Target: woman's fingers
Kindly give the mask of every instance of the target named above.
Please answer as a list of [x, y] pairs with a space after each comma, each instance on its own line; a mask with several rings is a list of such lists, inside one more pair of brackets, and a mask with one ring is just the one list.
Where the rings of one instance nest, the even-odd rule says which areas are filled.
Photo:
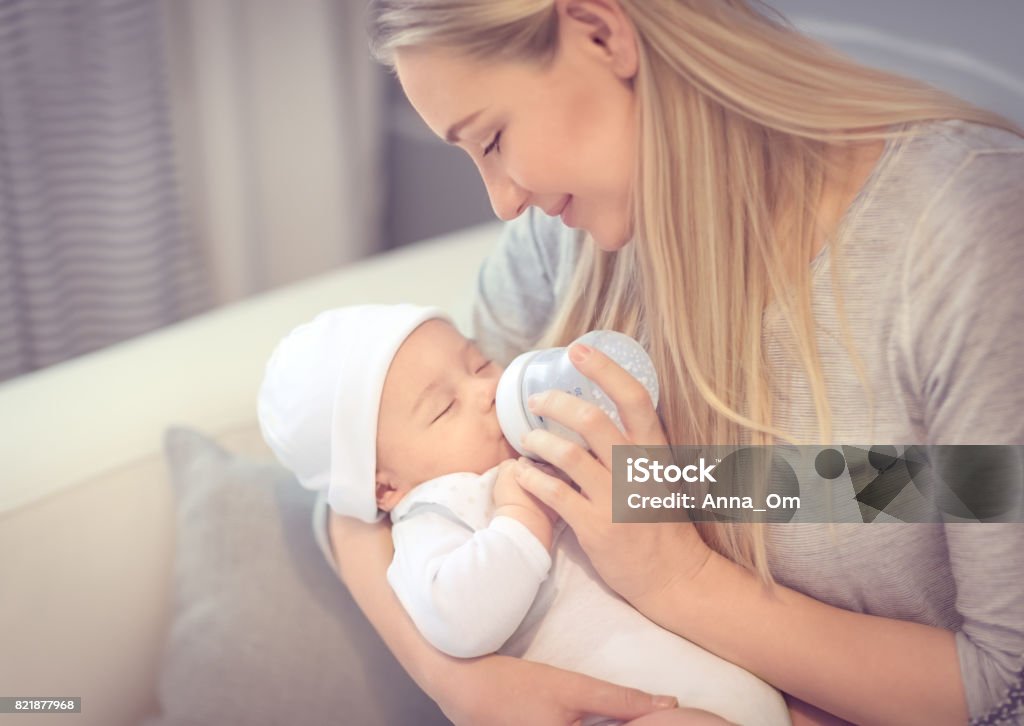
[[628, 372], [600, 351], [581, 344], [575, 344], [569, 348], [570, 360], [581, 373], [594, 382], [612, 399], [618, 411], [629, 439], [641, 445], [649, 446], [664, 445], [665, 441], [662, 427], [649, 394], [642, 384]]
[[[523, 446], [546, 461], [562, 470], [567, 476], [581, 488], [581, 493], [590, 501], [604, 503], [610, 496], [608, 469], [590, 453], [576, 444], [545, 430], [536, 429], [527, 433], [522, 440]], [[552, 481], [550, 482], [537, 480], [541, 485], [548, 486], [553, 490], [552, 494], [566, 496], [561, 491], [562, 487], [575, 494], [564, 482], [557, 478], [546, 474], [536, 467], [526, 464], [527, 469], [519, 471], [523, 473], [532, 470]], [[572, 525], [572, 521], [550, 504], [563, 518]]]
[[593, 714], [620, 719], [634, 719], [655, 711], [674, 708], [678, 705], [677, 698], [670, 696], [657, 696], [637, 689], [625, 687], [578, 674], [574, 675], [578, 676], [567, 687], [566, 698], [576, 711], [582, 714]]
[[533, 726], [563, 726], [579, 723], [584, 715], [596, 714], [624, 720], [628, 720], [659, 710], [673, 707], [675, 699], [671, 697], [659, 697], [544, 664], [500, 655], [492, 655], [481, 658], [463, 661], [458, 667], [457, 678], [446, 680], [438, 691], [438, 701], [447, 717], [455, 723], [476, 726], [487, 724], [491, 726], [529, 724]]
[[570, 485], [561, 479], [546, 473], [537, 467], [520, 459], [515, 470], [516, 480], [521, 487], [554, 511], [574, 529], [585, 526], [585, 510], [587, 503], [583, 496]]
[[[583, 400], [561, 390], [554, 389], [532, 395], [529, 402], [531, 411], [540, 416], [551, 419], [581, 435], [604, 466], [610, 470], [612, 466], [612, 446], [628, 443], [623, 435], [608, 416], [591, 402]], [[557, 462], [538, 452], [547, 460], [565, 470], [578, 482], [574, 474]]]

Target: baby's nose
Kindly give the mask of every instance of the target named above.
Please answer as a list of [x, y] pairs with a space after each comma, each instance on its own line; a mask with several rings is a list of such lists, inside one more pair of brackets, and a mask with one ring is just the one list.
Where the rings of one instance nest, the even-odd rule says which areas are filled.
[[486, 412], [492, 412], [495, 408], [495, 403], [497, 382], [489, 380], [480, 380], [475, 394], [482, 410]]

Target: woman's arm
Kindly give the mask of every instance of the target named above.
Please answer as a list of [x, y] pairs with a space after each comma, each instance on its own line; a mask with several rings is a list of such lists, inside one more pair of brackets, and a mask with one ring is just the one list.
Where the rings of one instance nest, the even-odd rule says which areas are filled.
[[417, 684], [430, 695], [436, 690], [432, 677], [447, 664], [447, 658], [420, 636], [398, 601], [386, 580], [386, 571], [394, 553], [389, 524], [383, 523], [370, 525], [331, 512], [329, 522], [330, 544], [339, 575], [350, 591], [357, 604], [390, 650]]
[[[967, 719], [967, 707], [954, 634], [941, 628], [844, 611], [777, 584], [770, 592], [753, 573], [708, 549], [690, 523], [616, 524], [611, 522], [610, 473], [599, 461], [570, 449], [562, 439], [543, 431], [531, 431], [524, 440], [529, 448], [573, 475], [585, 494], [579, 495], [561, 481], [525, 465], [519, 472], [521, 485], [558, 512], [570, 524], [604, 580], [652, 621], [759, 676], [779, 689], [848, 720], [858, 723], [963, 724]], [[539, 411], [564, 423], [573, 419], [556, 413], [557, 406], [550, 405]], [[566, 394], [563, 401], [571, 406], [577, 399]]]
[[387, 583], [385, 573], [394, 553], [389, 528], [386, 524], [367, 524], [331, 513], [328, 532], [339, 574], [357, 603], [387, 646], [418, 685], [437, 702], [447, 716], [456, 724], [489, 725], [530, 723], [539, 726], [567, 726], [585, 714], [596, 713], [623, 719], [632, 719], [657, 710], [676, 707], [676, 699], [669, 697], [656, 697], [638, 690], [619, 686], [541, 664], [495, 655], [468, 660], [454, 659], [436, 650], [419, 634]]
[[652, 592], [635, 606], [652, 620], [748, 670], [786, 692], [855, 723], [964, 724], [969, 718], [953, 632], [915, 623], [851, 612], [827, 605], [781, 585], [769, 591], [753, 573], [714, 553], [691, 580], [675, 580], [662, 592]]
[[793, 726], [850, 726], [849, 722], [826, 712], [791, 695], [783, 693]]
[[690, 523], [616, 524], [611, 521], [611, 454], [613, 445], [664, 443], [664, 433], [642, 386], [600, 352], [572, 346], [570, 355], [581, 372], [614, 396], [626, 428], [625, 435], [595, 407], [556, 390], [530, 401], [535, 413], [552, 418], [584, 435], [594, 455], [548, 432], [535, 429], [524, 437], [524, 445], [569, 474], [581, 487], [580, 493], [533, 467], [522, 465], [518, 471], [520, 484], [560, 514], [573, 529], [604, 581], [653, 621], [754, 673], [777, 688], [856, 723], [964, 723], [967, 718], [966, 699], [954, 633], [939, 628], [849, 612], [820, 602], [780, 585], [768, 592], [755, 575], [710, 550]]

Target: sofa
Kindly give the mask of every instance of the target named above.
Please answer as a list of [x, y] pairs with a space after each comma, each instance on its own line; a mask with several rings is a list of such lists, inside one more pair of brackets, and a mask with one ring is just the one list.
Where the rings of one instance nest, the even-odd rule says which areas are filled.
[[[250, 610], [266, 602], [281, 628], [258, 621], [236, 641], [215, 642], [222, 634], [206, 632], [199, 641], [177, 641], [176, 664], [167, 663], [169, 643], [190, 627], [179, 620], [189, 606], [189, 588], [205, 586], [210, 597], [257, 587], [239, 578], [251, 551], [267, 562], [283, 547], [304, 553], [290, 560], [311, 571], [324, 598], [344, 598], [343, 588], [313, 543], [306, 498], [280, 545], [277, 514], [246, 514], [244, 499], [257, 493], [270, 503], [300, 489], [274, 463], [258, 432], [254, 401], [265, 361], [281, 336], [322, 309], [359, 302], [411, 302], [443, 306], [466, 330], [475, 272], [499, 234], [499, 225], [487, 224], [385, 253], [305, 281], [265, 293], [123, 343], [0, 385], [0, 458], [5, 464], [0, 504], [0, 697], [82, 698], [78, 716], [4, 715], [3, 724], [80, 723], [101, 726], [126, 726], [154, 718], [176, 698], [179, 714], [160, 723], [201, 723], [213, 721], [188, 704], [203, 689], [236, 689], [235, 698], [281, 700], [297, 685], [257, 690], [256, 675], [241, 677], [229, 658], [256, 642], [254, 630], [286, 630], [321, 613], [293, 615], [305, 603], [287, 602], [273, 581], [237, 601]], [[320, 702], [349, 689], [338, 709], [364, 709], [367, 715], [341, 714], [335, 723], [445, 721], [394, 664], [348, 601], [347, 640], [326, 656], [308, 651], [330, 694], [299, 696]], [[218, 483], [198, 494], [183, 482], [199, 468], [270, 473], [272, 485], [231, 484], [239, 489], [217, 505], [202, 499], [225, 489]], [[237, 527], [246, 527], [245, 537], [224, 563], [212, 565]], [[216, 619], [232, 628], [234, 613], [211, 611], [188, 613], [189, 622]], [[175, 454], [198, 445], [206, 463], [169, 464]], [[239, 710], [238, 704], [221, 705], [224, 723], [260, 720]], [[260, 641], [258, 657], [268, 663], [287, 658]], [[273, 715], [266, 722], [307, 723], [300, 705], [294, 719]], [[205, 571], [206, 585], [197, 585], [190, 567]], [[162, 682], [169, 669], [177, 669], [178, 684]], [[340, 676], [322, 673], [333, 668], [350, 669]], [[294, 682], [308, 684], [308, 673]]]

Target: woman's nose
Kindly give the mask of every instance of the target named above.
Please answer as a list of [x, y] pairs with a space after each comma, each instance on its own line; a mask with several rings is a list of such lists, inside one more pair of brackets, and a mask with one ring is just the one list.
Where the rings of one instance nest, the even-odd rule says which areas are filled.
[[490, 172], [482, 175], [492, 207], [496, 216], [503, 221], [510, 221], [520, 215], [528, 205], [528, 193], [514, 182], [509, 176], [500, 172]]

